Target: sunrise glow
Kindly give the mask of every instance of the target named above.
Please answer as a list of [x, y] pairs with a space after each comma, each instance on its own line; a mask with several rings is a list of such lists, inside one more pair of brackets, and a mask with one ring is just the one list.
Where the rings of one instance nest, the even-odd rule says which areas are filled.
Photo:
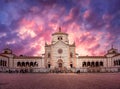
[[51, 34], [58, 31], [58, 28], [61, 27], [63, 32], [65, 32], [69, 34], [69, 38], [70, 42], [69, 43], [71, 44], [75, 42], [76, 44], [76, 52], [81, 55], [101, 55], [105, 54], [106, 50], [110, 48], [113, 43], [119, 50], [120, 38], [120, 1], [118, 0], [110, 0], [112, 1], [106, 0], [31, 0], [0, 0], [0, 50], [1, 50], [8, 46], [9, 47], [18, 55], [22, 54], [29, 55], [40, 55], [44, 53], [44, 50], [45, 42], [50, 43], [51, 41]]

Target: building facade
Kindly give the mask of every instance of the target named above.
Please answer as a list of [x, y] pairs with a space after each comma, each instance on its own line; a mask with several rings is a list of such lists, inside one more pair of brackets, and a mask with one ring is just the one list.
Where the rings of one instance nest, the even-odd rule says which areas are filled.
[[119, 72], [120, 70], [120, 54], [117, 49], [116, 49], [112, 47], [108, 50], [106, 54], [102, 56], [81, 56], [77, 55], [75, 48], [76, 48], [75, 43], [75, 41], [73, 44], [69, 44], [68, 34], [61, 31], [61, 28], [59, 28], [59, 31], [55, 33], [52, 34], [52, 39], [51, 44], [47, 44], [45, 41], [45, 54], [41, 56], [28, 56], [22, 55], [18, 56], [13, 53], [11, 49], [7, 48], [3, 50], [3, 51], [0, 55], [0, 72]]

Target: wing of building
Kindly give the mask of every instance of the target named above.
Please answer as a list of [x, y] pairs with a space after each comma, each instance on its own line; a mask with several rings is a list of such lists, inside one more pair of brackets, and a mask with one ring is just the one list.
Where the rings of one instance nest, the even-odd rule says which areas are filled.
[[45, 41], [45, 54], [41, 56], [28, 56], [22, 55], [18, 56], [14, 54], [10, 48], [5, 48], [2, 53], [1, 51], [0, 58], [0, 72], [119, 72], [120, 70], [120, 54], [117, 49], [113, 48], [109, 49], [105, 55], [101, 56], [78, 56], [75, 49], [76, 49], [75, 42], [73, 44], [69, 44], [68, 34], [61, 31], [61, 28], [59, 28], [59, 31], [55, 33], [52, 34], [52, 39], [51, 44], [47, 44]]

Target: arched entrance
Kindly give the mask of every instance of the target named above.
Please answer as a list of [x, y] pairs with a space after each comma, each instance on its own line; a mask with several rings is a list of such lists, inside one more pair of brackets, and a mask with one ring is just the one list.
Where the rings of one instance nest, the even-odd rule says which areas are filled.
[[62, 68], [63, 67], [63, 63], [62, 59], [59, 59], [58, 62], [58, 68]]
[[62, 63], [58, 63], [58, 67], [61, 68], [62, 68]]
[[55, 68], [55, 72], [60, 73], [66, 72], [65, 71], [65, 69], [63, 64], [63, 60], [62, 59], [58, 59], [57, 63], [57, 67]]

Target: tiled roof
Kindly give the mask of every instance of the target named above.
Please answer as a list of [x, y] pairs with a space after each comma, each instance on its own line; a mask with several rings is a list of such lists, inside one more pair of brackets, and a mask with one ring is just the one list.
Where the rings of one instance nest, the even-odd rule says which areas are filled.
[[9, 58], [9, 57], [2, 54], [0, 54], [0, 56], [2, 56], [8, 58]]

